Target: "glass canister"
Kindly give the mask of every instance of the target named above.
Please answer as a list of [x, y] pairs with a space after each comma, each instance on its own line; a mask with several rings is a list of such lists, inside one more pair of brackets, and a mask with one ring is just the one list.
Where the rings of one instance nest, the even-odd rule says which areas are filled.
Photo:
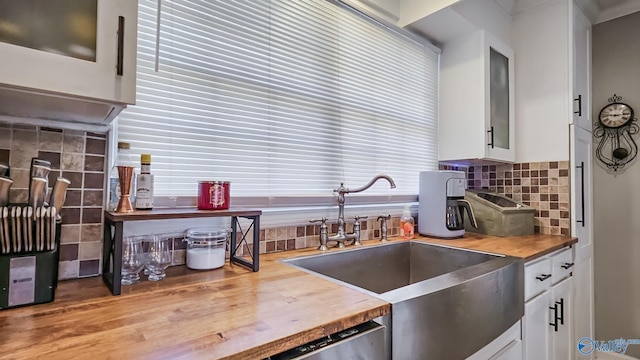
[[215, 269], [223, 266], [225, 262], [225, 258], [226, 246], [229, 239], [230, 229], [222, 228], [199, 228], [195, 229], [189, 229], [186, 234], [185, 239], [187, 243], [187, 255], [186, 257], [187, 267], [191, 269], [202, 270]]

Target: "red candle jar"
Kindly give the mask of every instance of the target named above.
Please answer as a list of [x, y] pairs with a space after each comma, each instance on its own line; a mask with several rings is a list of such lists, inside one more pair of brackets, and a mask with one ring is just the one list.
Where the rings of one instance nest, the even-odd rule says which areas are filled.
[[198, 192], [198, 209], [203, 210], [225, 210], [229, 208], [230, 202], [230, 182], [226, 181], [201, 181], [197, 183], [199, 187]]

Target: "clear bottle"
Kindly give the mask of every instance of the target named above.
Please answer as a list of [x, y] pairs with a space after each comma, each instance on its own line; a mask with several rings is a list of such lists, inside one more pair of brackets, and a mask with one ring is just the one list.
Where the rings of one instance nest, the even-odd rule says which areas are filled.
[[[117, 166], [132, 166], [134, 165], [132, 156], [130, 152], [130, 144], [126, 142], [118, 142], [118, 148], [115, 161], [109, 173], [109, 193], [108, 210], [115, 211], [120, 199], [121, 194]], [[130, 198], [133, 202], [133, 191]], [[133, 184], [133, 178], [132, 180], [132, 186]]]
[[139, 175], [137, 176], [135, 208], [139, 210], [151, 210], [153, 206], [154, 178], [150, 171], [151, 161], [151, 155], [147, 154], [141, 154], [141, 170]]
[[414, 239], [414, 232], [415, 226], [414, 219], [411, 215], [410, 204], [405, 204], [403, 212], [400, 221], [400, 234], [403, 239]]

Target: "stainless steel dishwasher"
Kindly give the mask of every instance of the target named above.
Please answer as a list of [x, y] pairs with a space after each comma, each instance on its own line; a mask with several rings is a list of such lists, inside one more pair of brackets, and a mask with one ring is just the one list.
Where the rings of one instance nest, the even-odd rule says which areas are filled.
[[287, 351], [269, 357], [268, 360], [302, 359], [311, 360], [354, 360], [358, 359], [375, 360], [386, 360], [386, 353], [384, 337], [384, 331], [385, 327], [373, 321], [367, 322], [308, 343]]

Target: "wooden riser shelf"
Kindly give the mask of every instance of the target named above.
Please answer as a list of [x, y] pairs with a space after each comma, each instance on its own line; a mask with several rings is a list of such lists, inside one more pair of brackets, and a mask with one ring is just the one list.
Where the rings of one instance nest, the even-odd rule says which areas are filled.
[[[131, 221], [168, 220], [215, 217], [231, 217], [232, 232], [230, 243], [230, 262], [246, 267], [255, 272], [259, 271], [259, 242], [261, 210], [240, 209], [218, 210], [199, 210], [195, 208], [167, 208], [130, 212], [132, 213], [119, 213], [108, 211], [104, 212], [105, 225], [104, 230], [103, 257], [103, 269], [102, 274], [103, 280], [113, 295], [119, 295], [121, 291], [122, 245], [124, 222]], [[236, 252], [243, 243], [248, 244], [246, 236], [252, 232], [254, 240], [248, 258], [236, 256]], [[247, 229], [242, 229], [237, 218], [244, 218], [252, 221]]]

